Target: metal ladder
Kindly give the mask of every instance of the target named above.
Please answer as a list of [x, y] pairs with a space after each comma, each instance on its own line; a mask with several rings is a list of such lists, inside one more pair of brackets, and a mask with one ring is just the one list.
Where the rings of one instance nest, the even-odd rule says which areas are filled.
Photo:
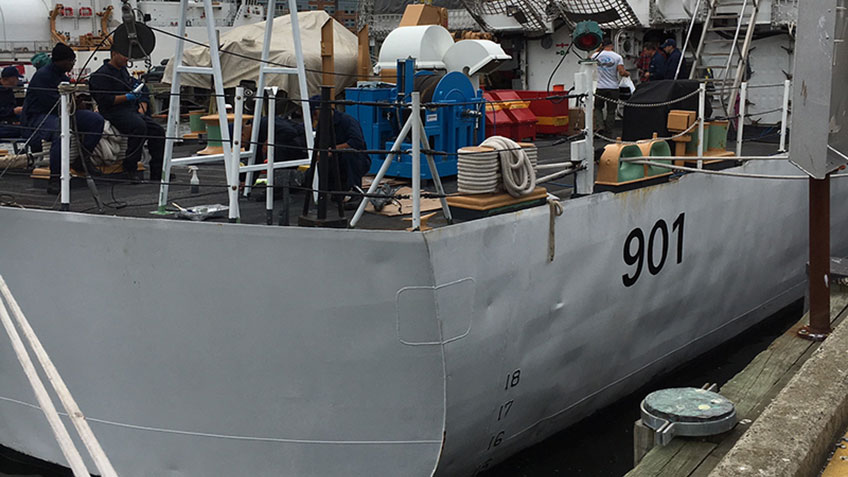
[[[195, 67], [182, 65], [188, 0], [180, 0], [181, 13], [171, 86], [162, 179], [157, 213], [164, 214], [168, 199], [171, 166], [213, 162], [223, 159], [225, 166], [229, 198], [229, 222], [237, 222], [239, 217], [238, 197], [239, 175], [246, 172], [251, 179], [254, 172], [264, 170], [267, 166], [254, 164], [255, 155], [258, 150], [257, 140], [262, 108], [266, 74], [294, 74], [298, 76], [301, 93], [307, 147], [311, 158], [313, 139], [310, 109], [307, 100], [306, 75], [300, 33], [296, 0], [289, 0], [289, 6], [296, 63], [293, 67], [274, 67], [267, 65], [275, 12], [275, 0], [270, 0], [267, 4], [264, 43], [254, 113], [254, 125], [249, 146], [245, 151], [241, 151], [241, 137], [244, 94], [241, 87], [236, 88], [232, 142], [229, 132], [219, 51], [217, 42], [212, 40], [217, 38], [213, 5], [212, 0], [202, 0], [207, 26], [211, 67]], [[224, 154], [200, 155], [174, 159], [173, 151], [180, 115], [180, 76], [185, 73], [204, 74], [212, 76]], [[310, 158], [273, 163], [274, 168], [293, 167], [310, 163]], [[249, 158], [249, 166], [240, 166], [241, 158]], [[273, 118], [269, 118], [269, 126], [273, 128]]]
[[[748, 58], [759, 8], [760, 0], [706, 0], [707, 11], [689, 75], [689, 79], [697, 79], [712, 85], [716, 92], [713, 97], [727, 116], [733, 116], [740, 85], [744, 81]], [[693, 15], [684, 46], [684, 56], [697, 20], [701, 2], [699, 1]]]

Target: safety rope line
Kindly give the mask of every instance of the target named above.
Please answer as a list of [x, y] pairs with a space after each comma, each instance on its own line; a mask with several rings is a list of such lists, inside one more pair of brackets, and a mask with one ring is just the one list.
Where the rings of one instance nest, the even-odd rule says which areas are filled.
[[[622, 141], [618, 139], [613, 139], [600, 134], [595, 131], [594, 136], [603, 140], [609, 143], [628, 145], [636, 145], [653, 142], [654, 141], [664, 141], [673, 140], [689, 133], [700, 125], [696, 122], [685, 130], [672, 136], [664, 137], [659, 137], [634, 141]], [[584, 129], [584, 133], [589, 131]]]

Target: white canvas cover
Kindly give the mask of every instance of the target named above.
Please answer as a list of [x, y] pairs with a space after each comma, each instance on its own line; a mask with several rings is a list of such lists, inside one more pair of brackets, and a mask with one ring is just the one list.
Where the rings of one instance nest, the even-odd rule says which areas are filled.
[[[298, 13], [307, 78], [309, 96], [319, 93], [322, 81], [321, 38], [321, 28], [328, 21], [332, 21], [334, 26], [334, 45], [335, 73], [335, 91], [339, 92], [356, 82], [355, 76], [358, 50], [358, 37], [323, 11], [311, 11]], [[221, 35], [220, 40], [223, 83], [225, 88], [235, 87], [243, 80], [258, 80], [260, 62], [222, 53], [231, 52], [259, 60], [261, 56], [266, 22], [264, 21], [235, 28]], [[269, 53], [269, 61], [279, 65], [296, 66], [290, 15], [275, 17], [273, 22], [274, 28]], [[293, 98], [301, 98], [296, 75], [268, 74], [266, 78], [266, 86], [277, 86]], [[209, 67], [211, 63], [208, 48], [204, 46], [196, 46], [184, 52], [183, 65]], [[182, 74], [181, 85], [212, 89], [212, 79], [210, 75]], [[166, 67], [163, 81], [170, 83], [173, 72], [173, 56]]]

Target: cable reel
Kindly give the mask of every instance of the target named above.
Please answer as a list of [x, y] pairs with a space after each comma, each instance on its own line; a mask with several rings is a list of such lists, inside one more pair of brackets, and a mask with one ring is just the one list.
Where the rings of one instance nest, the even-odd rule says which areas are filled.
[[130, 5], [128, 0], [123, 0], [122, 8], [122, 17], [123, 23], [116, 28], [113, 33], [113, 48], [120, 53], [131, 59], [139, 60], [144, 59], [147, 65], [150, 61], [150, 54], [154, 50], [156, 43], [155, 35], [150, 27], [148, 27], [143, 21], [138, 21], [136, 17], [135, 9]]

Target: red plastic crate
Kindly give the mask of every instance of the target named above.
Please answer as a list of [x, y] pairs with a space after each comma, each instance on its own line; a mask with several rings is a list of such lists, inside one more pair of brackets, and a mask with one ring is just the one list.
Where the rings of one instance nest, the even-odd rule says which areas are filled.
[[524, 102], [515, 90], [496, 90], [489, 93], [500, 102], [506, 110], [507, 114], [511, 116], [517, 127], [515, 133], [511, 138], [515, 140], [535, 140], [536, 136], [536, 129], [537, 117], [531, 110], [525, 100]]
[[486, 116], [485, 137], [498, 136], [513, 138], [517, 135], [518, 131], [514, 118], [509, 115], [506, 110], [502, 108], [502, 103], [497, 102], [497, 99], [487, 92], [483, 93], [484, 99], [488, 102], [493, 102], [486, 104]]

